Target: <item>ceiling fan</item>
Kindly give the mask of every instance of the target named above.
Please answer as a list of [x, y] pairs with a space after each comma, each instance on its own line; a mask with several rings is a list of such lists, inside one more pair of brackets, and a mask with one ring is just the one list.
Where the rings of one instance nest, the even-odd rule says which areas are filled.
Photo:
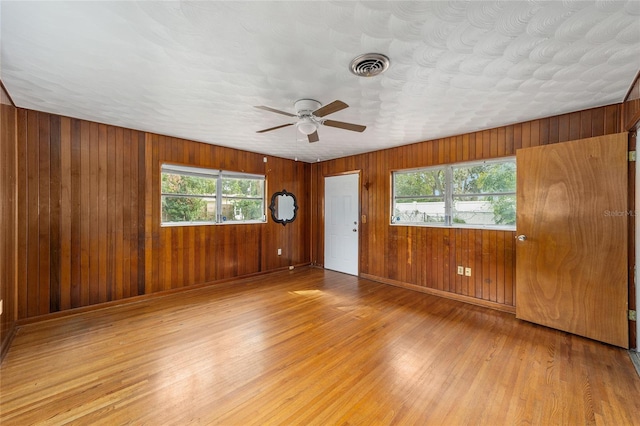
[[295, 114], [279, 110], [265, 106], [254, 106], [256, 108], [292, 117], [297, 117], [297, 121], [293, 123], [289, 123], [258, 131], [256, 133], [262, 133], [278, 129], [289, 126], [295, 125], [297, 129], [307, 136], [309, 142], [317, 142], [319, 138], [317, 130], [320, 125], [323, 125], [358, 132], [363, 132], [367, 126], [325, 119], [323, 117], [341, 110], [347, 108], [347, 104], [339, 100], [330, 103], [324, 106], [319, 101], [308, 99], [302, 99], [294, 102]]

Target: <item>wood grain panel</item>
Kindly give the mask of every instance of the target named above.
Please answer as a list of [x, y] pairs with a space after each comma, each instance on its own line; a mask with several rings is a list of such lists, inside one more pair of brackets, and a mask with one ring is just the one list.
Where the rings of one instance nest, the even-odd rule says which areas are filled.
[[[60, 303], [57, 309], [64, 310], [71, 308], [71, 289], [72, 251], [71, 247], [72, 241], [72, 218], [70, 214], [64, 215], [60, 214], [59, 217], [59, 272], [59, 283], [60, 287], [59, 291]], [[60, 200], [59, 211], [72, 212], [72, 177], [71, 158], [72, 154], [71, 131], [71, 120], [66, 117], [60, 117]]]
[[27, 275], [25, 276], [26, 290], [26, 294], [23, 300], [25, 304], [23, 308], [24, 314], [20, 313], [20, 317], [27, 316], [35, 316], [40, 314], [39, 307], [39, 276], [38, 271], [40, 270], [39, 257], [40, 252], [39, 247], [39, 200], [38, 196], [39, 192], [39, 156], [38, 113], [34, 111], [28, 111], [25, 121], [27, 140], [23, 142], [27, 145], [27, 177], [26, 192], [28, 196], [26, 214], [28, 215], [27, 230]]
[[637, 129], [640, 122], [640, 75], [639, 73], [626, 96], [622, 106], [621, 123], [623, 131], [629, 131], [633, 129]]
[[[77, 142], [81, 147], [81, 156], [79, 163], [79, 176], [78, 180], [81, 181], [81, 192], [78, 193], [78, 202], [73, 204], [75, 209], [79, 207], [80, 213], [74, 213], [80, 218], [81, 226], [78, 237], [81, 254], [80, 279], [80, 283], [72, 283], [72, 288], [75, 284], [78, 288], [77, 293], [78, 300], [71, 305], [75, 307], [90, 305], [89, 292], [91, 273], [90, 275], [91, 231], [92, 226], [91, 217], [91, 210], [90, 195], [93, 182], [91, 171], [91, 144], [88, 138], [90, 127], [90, 123], [85, 121], [81, 122], [77, 120], [77, 132], [76, 136]], [[83, 134], [85, 138], [82, 144]]]
[[100, 155], [99, 148], [98, 123], [88, 123], [89, 128], [89, 132], [87, 141], [90, 146], [90, 153], [89, 173], [90, 186], [86, 202], [89, 206], [90, 210], [89, 223], [89, 234], [88, 238], [89, 244], [88, 258], [89, 264], [88, 268], [89, 274], [89, 280], [87, 284], [87, 290], [88, 304], [95, 304], [99, 303], [99, 293], [100, 277], [99, 273], [100, 247], [99, 209], [100, 192], [99, 185], [100, 181], [99, 170], [99, 163]]
[[18, 160], [21, 155], [24, 159], [25, 151], [18, 148], [17, 119], [17, 111], [11, 100], [0, 83], [0, 219], [0, 272], [0, 298], [3, 302], [3, 312], [0, 318], [0, 361], [2, 360], [8, 349], [14, 334], [17, 317], [17, 304], [18, 300], [17, 287], [18, 271], [23, 270], [19, 267], [17, 255], [19, 249], [20, 225], [22, 221], [17, 214], [18, 204], [23, 201], [23, 197], [18, 194], [16, 185], [19, 178]]
[[26, 185], [28, 181], [27, 172], [28, 155], [27, 138], [27, 130], [26, 126], [19, 126], [17, 123], [25, 122], [27, 118], [27, 110], [18, 109], [17, 114], [16, 131], [17, 136], [18, 164], [17, 182], [18, 192], [18, 204], [17, 208], [18, 218], [18, 228], [17, 275], [22, 282], [19, 290], [16, 284], [17, 299], [16, 318], [26, 314], [27, 304], [27, 289], [26, 282], [28, 270], [26, 256], [28, 245], [28, 229], [29, 222], [27, 212], [28, 198], [27, 187]]
[[[552, 144], [574, 138], [599, 136], [620, 132], [620, 105], [608, 106], [461, 135], [318, 163], [311, 166], [312, 186], [311, 192], [316, 200], [313, 212], [312, 259], [319, 265], [323, 264], [324, 223], [321, 209], [324, 177], [355, 169], [362, 170], [363, 182], [368, 186], [361, 189], [361, 215], [366, 211], [367, 223], [361, 225], [360, 270], [363, 275], [386, 282], [402, 283], [474, 298], [510, 307], [515, 307], [515, 247], [513, 243], [515, 232], [486, 230], [391, 226], [389, 222], [390, 212], [390, 177], [393, 170], [428, 166], [450, 162], [471, 161], [513, 155], [517, 149]], [[458, 264], [472, 268], [472, 277], [459, 277], [456, 272]]]

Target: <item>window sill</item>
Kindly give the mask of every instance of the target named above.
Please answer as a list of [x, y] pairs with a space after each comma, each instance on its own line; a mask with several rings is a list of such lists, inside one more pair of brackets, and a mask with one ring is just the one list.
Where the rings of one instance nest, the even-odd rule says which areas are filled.
[[171, 227], [194, 226], [229, 225], [259, 224], [265, 224], [267, 221], [257, 220], [252, 221], [235, 221], [213, 222], [169, 222], [161, 223], [161, 228], [165, 227], [169, 228]]
[[390, 223], [391, 226], [399, 226], [422, 227], [438, 228], [449, 229], [471, 229], [486, 230], [509, 231], [516, 232], [516, 227], [508, 225], [492, 225], [470, 224], [461, 224], [447, 225], [440, 223], [422, 223], [400, 222]]

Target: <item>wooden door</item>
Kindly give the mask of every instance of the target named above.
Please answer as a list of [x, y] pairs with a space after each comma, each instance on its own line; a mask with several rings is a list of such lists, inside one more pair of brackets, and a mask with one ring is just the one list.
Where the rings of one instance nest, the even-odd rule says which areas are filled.
[[628, 348], [627, 225], [628, 218], [627, 187], [627, 133], [613, 135], [518, 150], [517, 155], [517, 223], [516, 266], [516, 317], [522, 319], [615, 345]]
[[345, 175], [325, 177], [325, 268], [354, 275], [358, 275], [359, 250], [358, 237], [359, 201], [359, 174], [348, 174]]

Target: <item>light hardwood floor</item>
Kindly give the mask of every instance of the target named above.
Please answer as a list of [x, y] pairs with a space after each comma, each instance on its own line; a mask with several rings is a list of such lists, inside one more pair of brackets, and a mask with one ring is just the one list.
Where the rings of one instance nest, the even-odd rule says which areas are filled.
[[167, 424], [282, 425], [467, 424], [591, 424], [622, 425], [640, 422], [640, 381], [625, 350], [516, 320], [512, 315], [315, 268], [305, 268], [238, 281], [25, 326], [19, 330], [1, 367], [1, 425], [50, 424]]

